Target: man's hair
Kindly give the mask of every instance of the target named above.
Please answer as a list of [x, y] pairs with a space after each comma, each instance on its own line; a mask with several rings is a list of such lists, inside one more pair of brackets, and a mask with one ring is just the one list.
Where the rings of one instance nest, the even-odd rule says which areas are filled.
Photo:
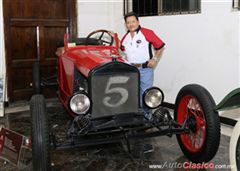
[[136, 21], [139, 21], [138, 16], [135, 12], [130, 12], [126, 14], [125, 13], [124, 19], [126, 23], [127, 18], [133, 16], [138, 20]]

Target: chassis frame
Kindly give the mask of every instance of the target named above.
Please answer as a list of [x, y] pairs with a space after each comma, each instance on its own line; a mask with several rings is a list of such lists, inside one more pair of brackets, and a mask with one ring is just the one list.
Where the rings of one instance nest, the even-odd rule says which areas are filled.
[[[59, 142], [56, 137], [54, 131], [50, 135], [51, 145], [53, 149], [63, 149], [79, 147], [95, 145], [110, 144], [108, 143], [120, 142], [123, 140], [127, 145], [129, 153], [130, 151], [129, 140], [134, 139], [147, 138], [160, 136], [164, 136], [166, 135], [170, 137], [175, 134], [189, 133], [189, 128], [192, 125], [186, 124], [189, 122], [185, 122], [183, 125], [179, 125], [171, 116], [166, 108], [160, 108], [165, 110], [165, 121], [157, 123], [156, 121], [152, 121], [146, 120], [142, 114], [136, 114], [130, 117], [127, 115], [123, 116], [111, 117], [107, 123], [105, 122], [106, 118], [98, 118], [92, 121], [94, 123], [103, 120], [104, 123], [97, 126], [93, 126], [93, 128], [89, 130], [79, 132], [78, 123], [77, 123], [80, 117], [76, 117], [68, 131], [68, 136], [64, 137], [57, 137], [61, 139], [67, 139], [63, 142]], [[95, 137], [99, 135], [99, 137]]]

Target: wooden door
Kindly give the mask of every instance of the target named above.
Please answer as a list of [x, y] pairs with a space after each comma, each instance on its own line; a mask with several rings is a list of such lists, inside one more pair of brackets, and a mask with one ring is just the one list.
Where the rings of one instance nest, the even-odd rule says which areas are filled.
[[[6, 53], [7, 73], [7, 84], [9, 101], [25, 100], [29, 100], [33, 92], [32, 83], [32, 66], [33, 62], [39, 60], [41, 67], [41, 73], [43, 77], [50, 76], [56, 73], [56, 57], [55, 52], [57, 43], [62, 40], [67, 29], [71, 34], [76, 35], [77, 31], [76, 4], [76, 0], [3, 0], [4, 29]], [[44, 89], [44, 94], [47, 96], [55, 96], [55, 90], [48, 89]]]

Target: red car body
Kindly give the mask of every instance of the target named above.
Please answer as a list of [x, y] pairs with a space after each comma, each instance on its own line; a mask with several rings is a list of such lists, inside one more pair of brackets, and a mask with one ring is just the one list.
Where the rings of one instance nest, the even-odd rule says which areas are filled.
[[[59, 98], [61, 102], [62, 102], [66, 109], [69, 109], [68, 105], [69, 101], [69, 100], [73, 94], [74, 80], [74, 68], [78, 69], [87, 79], [89, 72], [97, 66], [103, 64], [108, 63], [114, 60], [113, 58], [120, 62], [125, 62], [125, 60], [119, 55], [118, 50], [118, 39], [116, 34], [115, 36], [116, 46], [107, 46], [99, 45], [95, 46], [91, 45], [88, 46], [84, 45], [82, 46], [68, 47], [68, 39], [67, 35], [65, 35], [64, 40], [64, 53], [58, 57], [58, 65], [59, 73], [58, 77], [59, 93]], [[69, 113], [73, 116], [75, 116], [71, 110], [69, 110]]]

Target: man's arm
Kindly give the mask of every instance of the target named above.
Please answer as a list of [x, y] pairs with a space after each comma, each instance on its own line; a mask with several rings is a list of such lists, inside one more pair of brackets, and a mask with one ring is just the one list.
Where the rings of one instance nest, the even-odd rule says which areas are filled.
[[153, 68], [155, 68], [157, 65], [159, 60], [161, 59], [162, 55], [163, 52], [165, 48], [164, 47], [158, 50], [155, 50], [154, 55], [154, 57], [149, 60], [148, 63], [148, 67]]
[[158, 65], [157, 64], [161, 57], [164, 50], [165, 43], [154, 33], [154, 31], [147, 29], [142, 28], [142, 32], [145, 36], [148, 42], [150, 42], [153, 46], [155, 50], [154, 55], [148, 62], [149, 62], [148, 65], [149, 68], [154, 68]]

